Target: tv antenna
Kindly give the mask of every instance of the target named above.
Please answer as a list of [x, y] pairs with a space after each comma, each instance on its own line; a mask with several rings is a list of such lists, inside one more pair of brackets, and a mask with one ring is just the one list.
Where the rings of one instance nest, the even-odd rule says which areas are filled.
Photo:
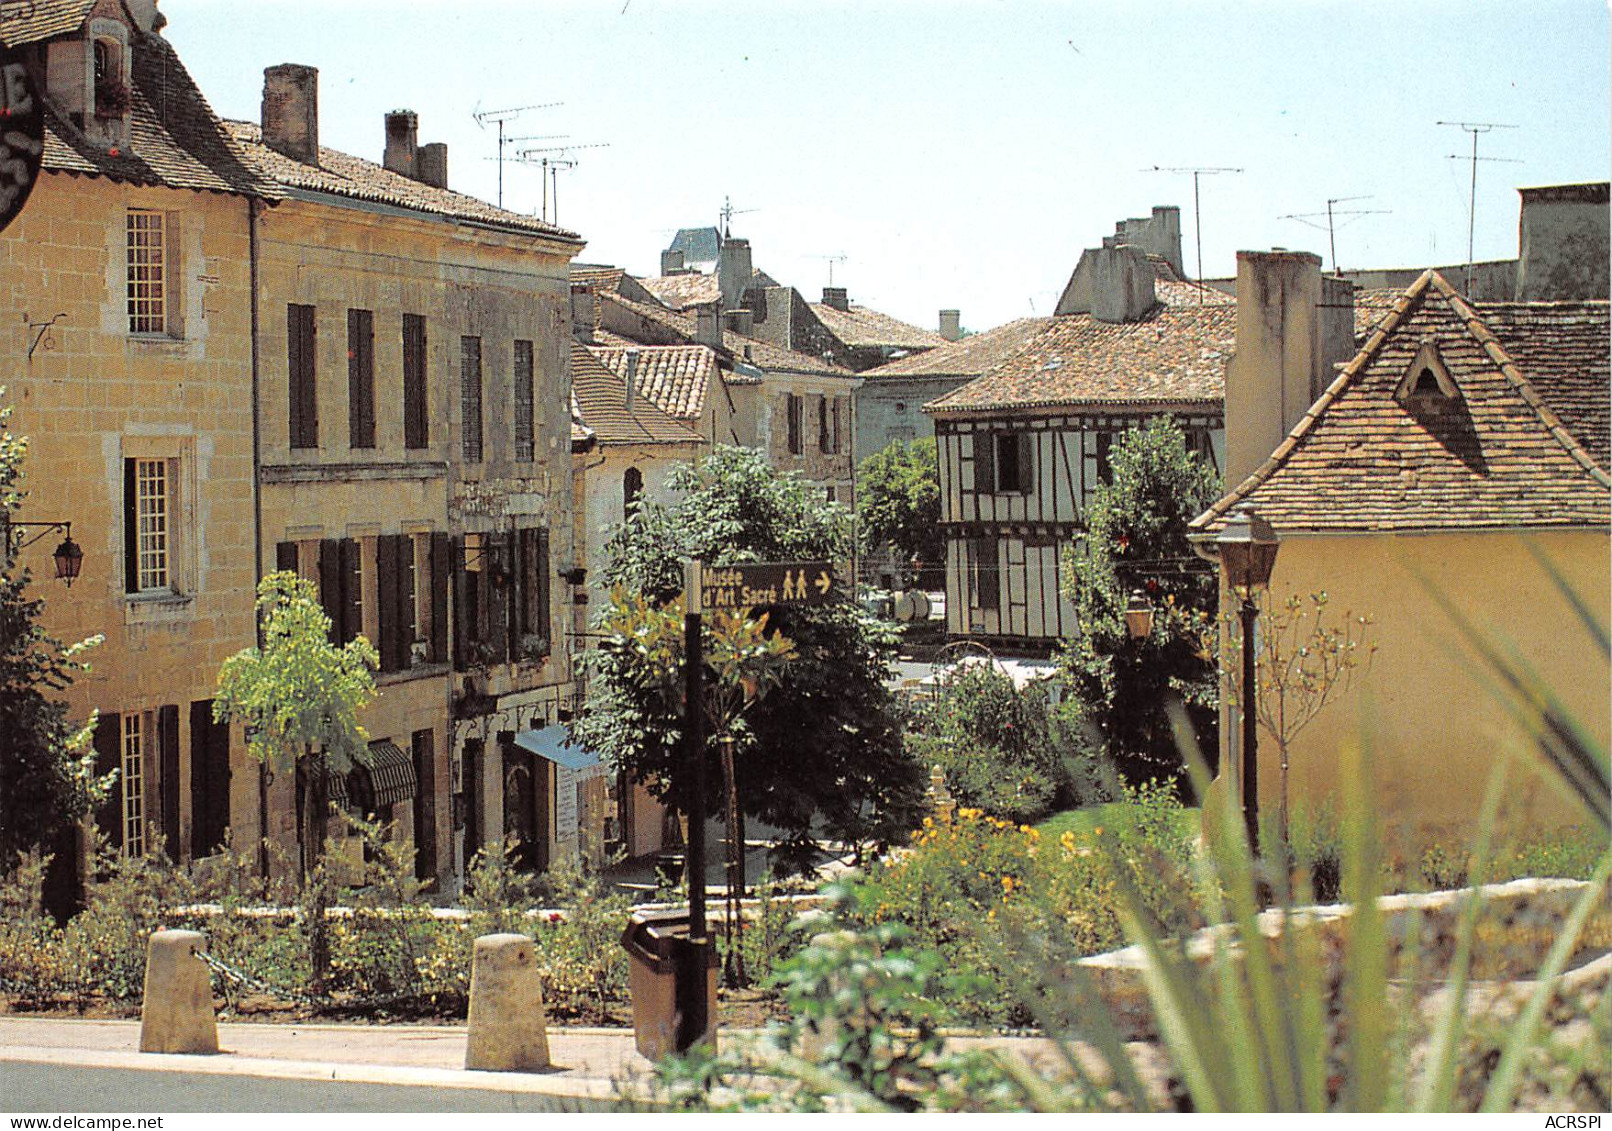
[[1447, 159], [1458, 160], [1469, 160], [1471, 164], [1471, 182], [1469, 202], [1469, 242], [1465, 281], [1465, 295], [1471, 298], [1475, 229], [1475, 209], [1477, 166], [1479, 161], [1506, 163], [1523, 163], [1517, 159], [1478, 156], [1478, 139], [1481, 134], [1497, 129], [1519, 128], [1513, 124], [1482, 122], [1448, 121], [1439, 120], [1438, 125], [1456, 127], [1472, 135], [1472, 150], [1470, 155], [1447, 155]]
[[557, 180], [559, 172], [575, 169], [580, 162], [566, 155], [575, 150], [609, 147], [609, 143], [589, 143], [576, 145], [528, 148], [517, 151], [517, 159], [520, 163], [538, 166], [543, 180], [542, 218], [546, 223], [549, 219], [549, 199], [553, 198], [554, 223], [558, 223], [558, 205]]
[[812, 257], [827, 261], [828, 265], [828, 287], [834, 287], [834, 264], [837, 263], [843, 264], [848, 261], [848, 256], [843, 253], [832, 255], [820, 255]]
[[556, 102], [529, 105], [489, 111], [473, 111], [472, 115], [479, 127], [485, 128], [488, 123], [496, 123], [498, 132], [497, 152], [498, 170], [498, 207], [503, 208], [503, 175], [504, 147], [508, 140], [505, 135], [505, 123], [512, 120], [526, 111], [550, 108], [561, 106], [563, 102]]
[[[1387, 214], [1388, 210], [1370, 209], [1335, 210], [1334, 206], [1339, 203], [1371, 199], [1370, 194], [1340, 198], [1328, 198], [1325, 213], [1291, 214], [1278, 217], [1278, 219], [1294, 220], [1322, 231], [1321, 217], [1325, 217], [1324, 230], [1328, 231], [1333, 273], [1338, 273], [1335, 239], [1335, 229], [1340, 226], [1347, 226], [1360, 216], [1379, 214]], [[1336, 218], [1345, 218], [1341, 225], [1336, 223]]]
[[727, 239], [731, 234], [731, 220], [733, 216], [756, 212], [760, 210], [755, 208], [736, 209], [732, 206], [730, 197], [724, 194], [724, 202], [719, 214], [721, 219], [721, 234], [723, 239]]
[[1201, 304], [1203, 300], [1202, 287], [1202, 257], [1200, 191], [1200, 177], [1204, 175], [1213, 175], [1225, 173], [1243, 173], [1243, 168], [1227, 167], [1163, 167], [1155, 165], [1140, 171], [1192, 175], [1194, 188], [1194, 217], [1197, 259], [1197, 273], [1196, 280], [1199, 285], [1198, 300]]

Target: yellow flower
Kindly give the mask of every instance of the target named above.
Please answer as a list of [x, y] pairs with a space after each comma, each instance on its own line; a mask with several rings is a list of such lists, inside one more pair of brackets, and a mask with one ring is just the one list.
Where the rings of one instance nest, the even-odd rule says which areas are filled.
[[931, 828], [935, 825], [932, 817], [925, 817], [923, 820], [923, 827], [927, 829]]
[[989, 909], [986, 916], [987, 921], [995, 922], [996, 917], [996, 913], [994, 909]]
[[1014, 881], [1013, 876], [1005, 875], [1001, 878], [1001, 882], [1004, 892], [1012, 892], [1014, 885]]

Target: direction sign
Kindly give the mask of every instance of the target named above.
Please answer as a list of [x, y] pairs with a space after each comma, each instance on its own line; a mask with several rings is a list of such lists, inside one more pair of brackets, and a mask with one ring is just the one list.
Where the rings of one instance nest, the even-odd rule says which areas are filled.
[[0, 35], [0, 229], [4, 229], [18, 215], [34, 187], [41, 166], [44, 140], [44, 127], [42, 106], [20, 50], [7, 46]]
[[830, 603], [834, 598], [835, 579], [831, 564], [825, 561], [749, 563], [720, 567], [708, 567], [702, 571], [701, 598], [704, 609], [741, 609], [771, 605], [810, 606]]

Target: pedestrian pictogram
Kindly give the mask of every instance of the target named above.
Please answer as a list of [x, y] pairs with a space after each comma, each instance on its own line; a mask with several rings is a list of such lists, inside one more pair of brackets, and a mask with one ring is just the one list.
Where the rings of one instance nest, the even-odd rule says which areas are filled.
[[825, 561], [753, 563], [707, 568], [702, 571], [701, 594], [703, 608], [708, 609], [744, 609], [774, 605], [822, 605], [833, 601], [835, 578], [831, 564]]

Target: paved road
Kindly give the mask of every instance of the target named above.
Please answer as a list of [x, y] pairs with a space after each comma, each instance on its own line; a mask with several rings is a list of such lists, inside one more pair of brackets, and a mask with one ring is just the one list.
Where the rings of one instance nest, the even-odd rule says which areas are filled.
[[0, 1064], [0, 1111], [13, 1115], [51, 1115], [81, 1113], [234, 1112], [568, 1112], [613, 1110], [611, 1101], [526, 1091], [475, 1090], [461, 1086], [393, 1085], [327, 1080], [270, 1078], [197, 1072], [91, 1067], [10, 1061]]

